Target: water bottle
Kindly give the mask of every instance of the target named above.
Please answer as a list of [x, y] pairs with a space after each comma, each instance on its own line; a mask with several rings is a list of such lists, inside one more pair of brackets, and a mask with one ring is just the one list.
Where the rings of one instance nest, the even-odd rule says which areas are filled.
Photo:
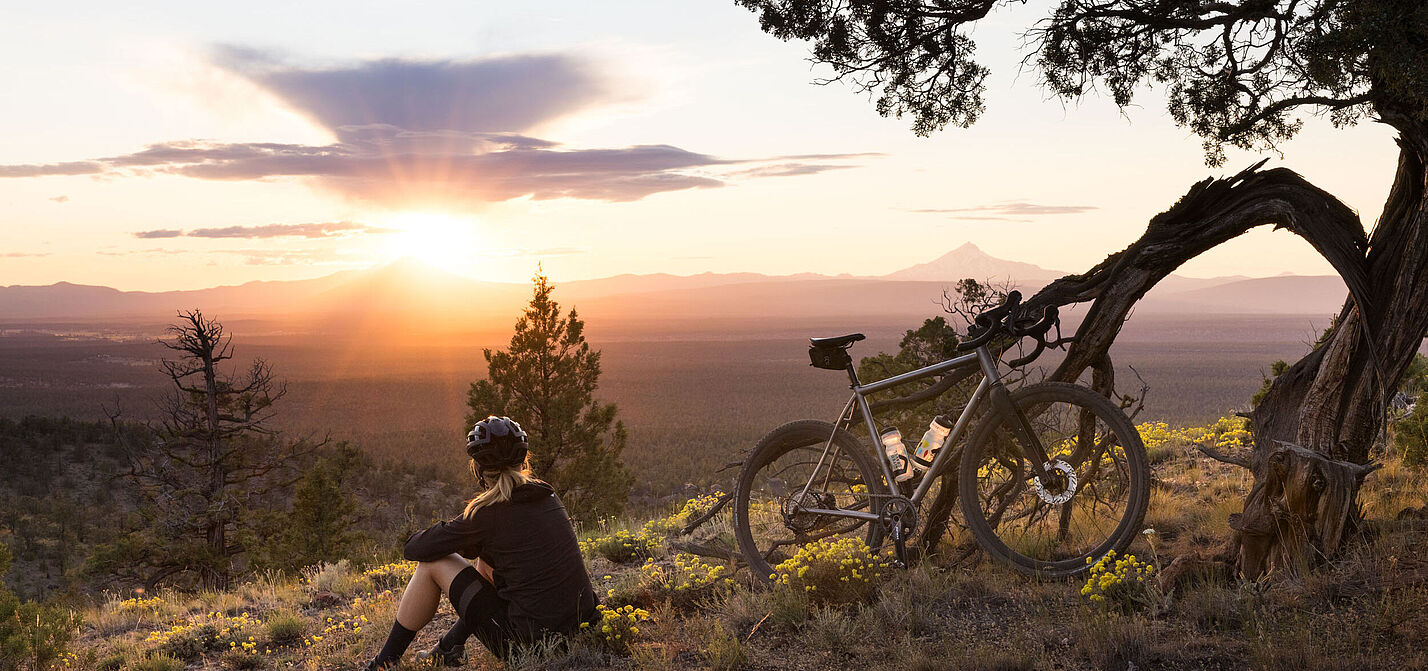
[[895, 481], [902, 482], [911, 478], [913, 474], [909, 462], [907, 451], [901, 440], [900, 431], [895, 427], [890, 427], [880, 432], [880, 437], [890, 464]]
[[924, 471], [931, 467], [933, 460], [938, 449], [942, 446], [953, 427], [952, 421], [939, 414], [930, 423], [928, 431], [924, 434], [916, 448], [911, 460], [913, 467], [919, 472]]

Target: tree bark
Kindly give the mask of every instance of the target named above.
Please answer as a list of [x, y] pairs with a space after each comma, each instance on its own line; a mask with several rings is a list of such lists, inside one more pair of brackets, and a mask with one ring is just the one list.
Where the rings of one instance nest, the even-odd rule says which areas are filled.
[[1252, 577], [1278, 565], [1307, 566], [1335, 553], [1358, 524], [1356, 490], [1368, 472], [1369, 450], [1384, 427], [1385, 407], [1397, 382], [1428, 330], [1428, 204], [1425, 200], [1425, 159], [1428, 155], [1428, 132], [1408, 115], [1380, 115], [1400, 131], [1400, 160], [1392, 192], [1371, 238], [1366, 237], [1356, 215], [1344, 204], [1286, 168], [1258, 172], [1259, 164], [1231, 178], [1199, 182], [1169, 210], [1153, 218], [1142, 238], [1085, 273], [1057, 279], [1026, 302], [1030, 308], [1093, 301], [1064, 360], [1050, 379], [1074, 381], [1089, 368], [1100, 368], [1095, 381], [1105, 386], [1104, 358], [1132, 307], [1155, 284], [1191, 258], [1254, 227], [1266, 224], [1288, 229], [1307, 240], [1337, 269], [1351, 291], [1327, 340], [1279, 376], [1251, 418], [1255, 442], [1250, 466], [1256, 481], [1241, 515], [1232, 520], [1241, 572]]
[[1428, 329], [1428, 203], [1425, 199], [1427, 134], [1417, 121], [1385, 114], [1385, 119], [1400, 129], [1400, 156], [1393, 186], [1365, 256], [1367, 291], [1374, 299], [1367, 305], [1346, 301], [1331, 334], [1319, 347], [1280, 375], [1252, 415], [1255, 443], [1251, 466], [1256, 480], [1241, 517], [1232, 524], [1238, 531], [1240, 568], [1246, 575], [1257, 575], [1275, 566], [1307, 567], [1337, 552], [1346, 538], [1361, 525], [1355, 494], [1369, 471], [1370, 450], [1385, 428], [1386, 406]]

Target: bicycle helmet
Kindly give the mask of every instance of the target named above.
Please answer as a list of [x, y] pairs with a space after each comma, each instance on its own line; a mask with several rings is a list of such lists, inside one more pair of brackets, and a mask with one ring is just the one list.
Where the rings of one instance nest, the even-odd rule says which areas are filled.
[[482, 469], [496, 469], [520, 465], [525, 460], [528, 450], [527, 435], [517, 422], [507, 417], [489, 416], [476, 424], [468, 434], [467, 453]]

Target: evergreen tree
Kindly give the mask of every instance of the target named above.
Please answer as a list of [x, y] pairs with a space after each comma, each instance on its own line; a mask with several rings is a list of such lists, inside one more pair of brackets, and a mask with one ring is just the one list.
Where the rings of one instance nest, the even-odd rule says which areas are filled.
[[565, 317], [551, 295], [554, 288], [543, 274], [535, 275], [532, 300], [517, 321], [508, 350], [484, 350], [489, 378], [470, 385], [468, 426], [489, 415], [508, 416], [522, 424], [530, 438], [530, 464], [535, 475], [556, 487], [574, 517], [590, 520], [619, 514], [624, 509], [633, 479], [620, 459], [628, 437], [614, 404], [602, 404], [593, 398], [600, 375], [600, 352], [591, 349], [583, 334], [584, 324], [573, 308]]
[[[264, 546], [259, 563], [278, 569], [290, 570], [351, 557], [363, 538], [356, 528], [357, 504], [347, 485], [348, 474], [342, 466], [345, 462], [340, 453], [336, 457], [326, 456], [306, 472], [296, 485], [290, 510], [274, 516], [268, 523], [270, 542]], [[344, 445], [340, 449], [351, 450]]]
[[[0, 670], [7, 671], [13, 668], [18, 668], [18, 660], [22, 658], [28, 646], [21, 626], [23, 622], [20, 611], [21, 601], [0, 582]], [[13, 556], [4, 544], [0, 544], [0, 578], [8, 571]], [[13, 664], [5, 660], [14, 660]]]
[[1422, 466], [1428, 463], [1428, 392], [1419, 392], [1411, 412], [1393, 426], [1393, 444], [1400, 452], [1404, 463], [1411, 466]]
[[[54, 662], [63, 654], [74, 634], [78, 621], [70, 611], [33, 602], [22, 602], [0, 581], [0, 671], [38, 671], [51, 668]], [[5, 544], [0, 544], [0, 577], [8, 571], [12, 556]]]

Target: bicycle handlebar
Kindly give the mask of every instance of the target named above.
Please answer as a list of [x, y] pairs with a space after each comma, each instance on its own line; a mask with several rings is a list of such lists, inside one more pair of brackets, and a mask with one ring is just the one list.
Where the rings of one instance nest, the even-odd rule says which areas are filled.
[[[1048, 347], [1059, 347], [1070, 340], [1061, 337], [1059, 326], [1059, 312], [1056, 306], [1046, 306], [1039, 317], [1018, 314], [1017, 308], [1021, 305], [1022, 294], [1014, 290], [1007, 294], [1006, 300], [1002, 305], [977, 315], [972, 326], [968, 330], [972, 338], [958, 345], [958, 351], [980, 348], [1000, 335], [1010, 335], [1018, 338], [1030, 336], [1038, 342], [1032, 353], [1007, 363], [1012, 367], [1018, 367], [1035, 359]], [[1044, 337], [1054, 326], [1057, 330], [1057, 338], [1051, 342]]]

